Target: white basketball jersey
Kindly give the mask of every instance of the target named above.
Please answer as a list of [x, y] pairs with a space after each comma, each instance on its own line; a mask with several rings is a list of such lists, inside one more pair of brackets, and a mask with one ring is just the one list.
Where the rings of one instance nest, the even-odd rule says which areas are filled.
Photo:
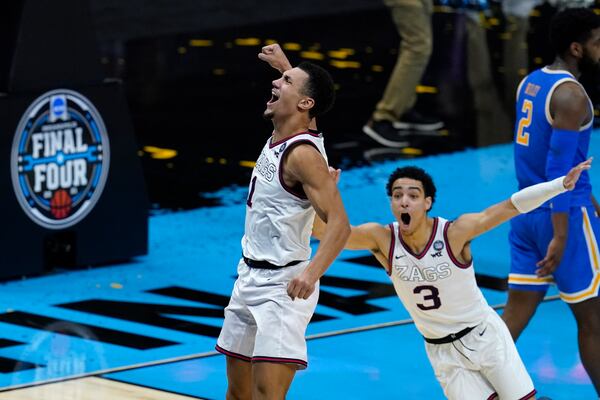
[[270, 137], [260, 155], [253, 171], [248, 194], [245, 225], [245, 233], [242, 239], [243, 255], [248, 258], [260, 261], [267, 261], [276, 265], [283, 266], [293, 261], [300, 260], [308, 260], [311, 254], [310, 239], [315, 212], [311, 204], [303, 192], [301, 187], [290, 188], [285, 185], [281, 165], [285, 153], [298, 144], [309, 144], [315, 146], [327, 161], [322, 134], [305, 131], [273, 144]]
[[431, 237], [421, 254], [414, 254], [402, 241], [397, 222], [390, 224], [392, 235], [389, 257], [390, 275], [397, 294], [415, 322], [416, 327], [425, 338], [441, 338], [460, 331], [468, 327], [474, 327], [485, 319], [490, 309], [476, 283], [473, 263], [465, 265], [460, 263], [451, 252], [446, 235], [450, 222], [441, 218], [435, 218]]

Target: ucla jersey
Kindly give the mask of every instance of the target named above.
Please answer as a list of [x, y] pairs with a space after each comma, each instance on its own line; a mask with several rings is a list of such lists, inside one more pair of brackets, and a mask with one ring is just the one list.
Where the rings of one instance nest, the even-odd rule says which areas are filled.
[[[549, 201], [538, 210], [517, 216], [510, 221], [511, 229], [509, 238], [511, 250], [511, 267], [508, 282], [511, 289], [545, 292], [551, 283], [555, 283], [563, 300], [569, 303], [578, 303], [598, 296], [600, 289], [600, 254], [598, 245], [600, 236], [600, 219], [593, 216], [595, 212], [591, 199], [591, 188], [588, 171], [583, 171], [571, 195], [567, 240], [561, 261], [551, 276], [540, 277], [536, 275], [537, 263], [545, 257], [553, 237], [553, 227]], [[550, 111], [550, 102], [553, 93], [559, 85], [565, 82], [574, 82], [579, 84], [571, 74], [566, 71], [552, 70], [547, 67], [530, 73], [522, 82], [517, 92], [517, 117], [515, 131], [515, 164], [520, 189], [548, 180], [545, 173], [550, 147], [553, 120]], [[574, 159], [565, 169], [570, 168], [585, 160], [587, 156], [593, 119], [581, 127], [576, 138], [578, 142]], [[590, 115], [593, 116], [592, 106], [590, 101]]]
[[[521, 82], [517, 91], [514, 153], [515, 161], [515, 166], [519, 189], [547, 181], [546, 170], [546, 160], [549, 153], [553, 119], [550, 112], [550, 101], [553, 93], [560, 84], [567, 82], [579, 83], [570, 72], [559, 70], [553, 70], [545, 67], [531, 73]], [[571, 195], [571, 206], [585, 206], [591, 204], [591, 186], [588, 171], [583, 171]], [[575, 157], [570, 168], [586, 160], [588, 151], [593, 121], [591, 117], [589, 123], [579, 129], [578, 146]], [[593, 116], [593, 108], [590, 100], [590, 116]], [[543, 207], [548, 207], [549, 201]]]
[[308, 260], [311, 254], [310, 239], [315, 211], [300, 187], [288, 187], [283, 180], [283, 172], [281, 163], [287, 151], [299, 144], [308, 144], [314, 146], [323, 156], [327, 162], [322, 134], [310, 131], [294, 135], [282, 141], [273, 142], [271, 137], [264, 146], [255, 166], [252, 174], [247, 203], [245, 226], [245, 233], [242, 239], [243, 256], [255, 260], [266, 261], [279, 266], [283, 266], [293, 261]]
[[391, 268], [388, 272], [398, 296], [413, 319], [418, 330], [424, 337], [432, 339], [441, 338], [479, 324], [488, 316], [490, 309], [476, 283], [472, 260], [469, 264], [461, 264], [450, 251], [446, 232], [451, 223], [439, 217], [434, 219], [432, 231], [429, 241], [420, 254], [415, 254], [403, 243], [397, 222], [390, 224], [391, 238], [389, 261]]

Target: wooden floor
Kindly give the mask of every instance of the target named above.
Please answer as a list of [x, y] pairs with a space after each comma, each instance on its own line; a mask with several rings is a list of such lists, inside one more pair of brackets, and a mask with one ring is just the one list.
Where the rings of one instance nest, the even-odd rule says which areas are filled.
[[198, 399], [195, 397], [189, 397], [133, 385], [95, 377], [79, 379], [4, 392], [0, 393], [0, 400], [105, 400], [109, 399], [114, 400], [187, 400]]

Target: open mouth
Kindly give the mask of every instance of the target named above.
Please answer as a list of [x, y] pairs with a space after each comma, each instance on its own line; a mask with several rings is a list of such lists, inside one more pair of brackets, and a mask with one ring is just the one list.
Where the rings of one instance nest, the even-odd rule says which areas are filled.
[[272, 104], [279, 100], [279, 96], [278, 95], [275, 91], [276, 90], [272, 90], [271, 95], [271, 99], [269, 100], [267, 104]]
[[411, 218], [410, 214], [406, 213], [402, 213], [400, 216], [400, 218], [403, 224], [405, 225], [409, 225], [411, 220]]

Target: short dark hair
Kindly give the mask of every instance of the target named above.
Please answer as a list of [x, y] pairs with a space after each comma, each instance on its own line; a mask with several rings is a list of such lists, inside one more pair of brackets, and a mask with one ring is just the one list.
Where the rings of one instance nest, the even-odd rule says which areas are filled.
[[398, 168], [389, 176], [386, 188], [388, 196], [392, 196], [393, 183], [398, 179], [405, 178], [413, 179], [421, 182], [424, 190], [424, 197], [431, 197], [432, 202], [428, 212], [432, 208], [435, 201], [436, 189], [433, 180], [429, 174], [419, 167], [413, 166], [407, 166], [405, 167]]
[[584, 8], [570, 8], [556, 14], [553, 18], [550, 25], [550, 41], [557, 55], [562, 57], [566, 53], [572, 43], [577, 42], [583, 44], [590, 38], [592, 30], [600, 27], [600, 16], [590, 9]]
[[335, 91], [333, 79], [329, 73], [323, 68], [315, 64], [308, 62], [303, 62], [298, 65], [298, 68], [309, 74], [304, 89], [304, 94], [310, 97], [314, 100], [315, 104], [309, 111], [310, 118], [321, 116], [331, 109], [335, 100]]

